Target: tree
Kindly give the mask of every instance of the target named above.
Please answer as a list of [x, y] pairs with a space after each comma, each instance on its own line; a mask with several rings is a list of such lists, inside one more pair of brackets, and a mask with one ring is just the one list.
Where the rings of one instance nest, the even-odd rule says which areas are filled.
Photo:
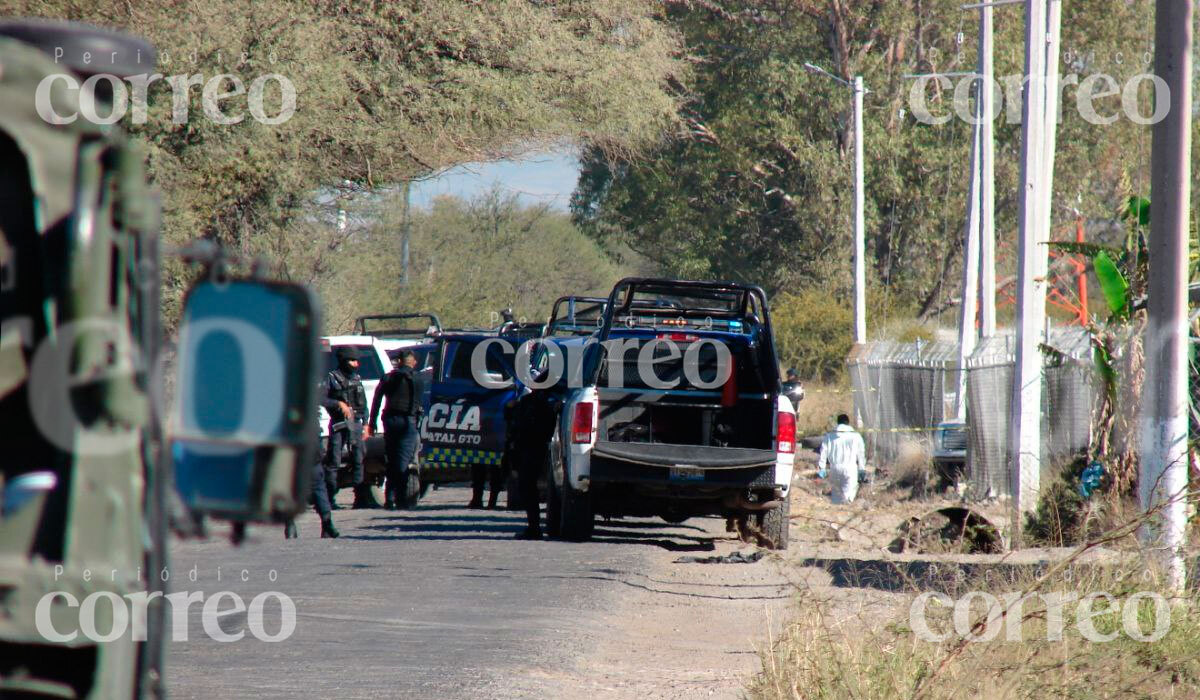
[[512, 196], [493, 190], [469, 201], [448, 197], [437, 198], [429, 210], [412, 212], [410, 277], [407, 285], [400, 283], [401, 240], [396, 234], [404, 206], [397, 196], [381, 202], [371, 217], [376, 223], [353, 232], [327, 272], [316, 283], [327, 308], [326, 329], [331, 332], [348, 330], [355, 317], [361, 314], [433, 310], [450, 326], [487, 327], [498, 325], [498, 310], [511, 306], [517, 318], [530, 323], [544, 322], [556, 297], [569, 294], [606, 295], [623, 273], [596, 245], [573, 226], [567, 214], [541, 206], [523, 206]]
[[[162, 80], [149, 84], [146, 123], [122, 122], [146, 145], [151, 175], [165, 194], [165, 238], [176, 243], [202, 236], [219, 239], [246, 253], [260, 247], [259, 239], [290, 235], [311, 220], [315, 193], [364, 191], [431, 174], [462, 162], [495, 159], [560, 141], [586, 142], [620, 157], [638, 151], [676, 121], [676, 101], [667, 84], [686, 74], [677, 34], [660, 20], [661, 8], [650, 0], [598, 0], [579, 2], [416, 0], [365, 3], [335, 0], [258, 3], [189, 0], [167, 3], [131, 3], [120, 0], [8, 0], [5, 14], [63, 18], [104, 25], [146, 36], [160, 49], [159, 74], [240, 77], [247, 88], [254, 78], [276, 73], [296, 88], [296, 113], [281, 124], [265, 124], [247, 114], [246, 95], [220, 102], [225, 115], [243, 114], [238, 123], [222, 124], [204, 114], [200, 85], [177, 91], [189, 118], [175, 124], [172, 86]], [[274, 117], [285, 103], [283, 82], [266, 81], [264, 114]], [[233, 90], [231, 81], [223, 80], [214, 91]]]
[[[804, 72], [809, 60], [846, 79], [861, 73], [870, 91], [865, 104], [867, 238], [870, 288], [883, 287], [894, 301], [926, 318], [954, 303], [960, 266], [971, 126], [955, 117], [942, 124], [925, 124], [914, 118], [910, 97], [914, 73], [974, 71], [974, 16], [948, 0], [849, 0], [682, 2], [671, 3], [671, 16], [695, 59], [694, 79], [688, 84], [680, 116], [686, 128], [638, 163], [616, 163], [599, 151], [587, 154], [572, 212], [585, 231], [606, 245], [627, 245], [653, 259], [665, 274], [751, 280], [777, 291], [816, 285], [843, 299], [850, 291], [852, 208], [850, 91], [826, 78]], [[1105, 217], [1128, 192], [1147, 182], [1148, 131], [1123, 116], [1111, 126], [1090, 125], [1075, 109], [1076, 88], [1065, 82], [1056, 168], [1054, 217], [1073, 220], [1072, 208]], [[1121, 85], [1146, 66], [1116, 56], [1141, 57], [1149, 41], [1148, 6], [1093, 0], [1064, 6], [1063, 73], [1109, 73]], [[1002, 113], [997, 122], [998, 231], [1002, 269], [1012, 261], [1006, 235], [1015, 225], [1019, 127]], [[1022, 71], [1020, 9], [996, 10], [998, 77]], [[933, 83], [924, 94], [933, 112], [952, 116], [953, 93]], [[1122, 109], [1120, 96], [1096, 101], [1106, 114]], [[1019, 104], [1020, 94], [1004, 79], [1006, 108]], [[1139, 97], [1146, 115], [1150, 94], [1142, 90]]]

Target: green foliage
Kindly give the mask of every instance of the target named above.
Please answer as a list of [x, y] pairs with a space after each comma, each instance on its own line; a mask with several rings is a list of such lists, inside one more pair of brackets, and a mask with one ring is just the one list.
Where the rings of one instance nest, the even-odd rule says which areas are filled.
[[1125, 211], [1122, 215], [1123, 219], [1133, 222], [1137, 226], [1144, 228], [1149, 226], [1151, 213], [1151, 203], [1149, 199], [1145, 197], [1135, 195], [1129, 197]]
[[835, 380], [844, 374], [846, 356], [852, 346], [853, 313], [849, 306], [840, 302], [822, 289], [812, 287], [774, 297], [771, 310], [772, 320], [778, 355], [784, 367], [795, 367], [802, 377], [825, 381]]
[[570, 223], [569, 215], [540, 206], [526, 207], [494, 190], [470, 202], [446, 197], [437, 199], [430, 210], [412, 212], [408, 284], [402, 283], [402, 202], [395, 198], [378, 204], [379, 224], [351, 235], [330, 258], [329, 267], [316, 283], [326, 306], [326, 332], [347, 332], [356, 316], [363, 314], [430, 310], [438, 313], [445, 325], [455, 327], [491, 327], [499, 324], [498, 310], [512, 306], [516, 317], [531, 323], [546, 322], [553, 300], [565, 294], [606, 294], [624, 273]]
[[1107, 304], [1114, 319], [1120, 319], [1127, 318], [1129, 307], [1129, 285], [1122, 273], [1105, 251], [1098, 251], [1093, 259], [1094, 269]]
[[[839, 0], [780, 3], [757, 0], [729, 0], [722, 2], [672, 3], [672, 15], [697, 63], [680, 115], [687, 127], [655, 150], [654, 157], [635, 163], [614, 162], [599, 153], [588, 153], [572, 208], [583, 229], [606, 246], [628, 246], [644, 254], [666, 274], [751, 280], [773, 291], [816, 285], [843, 296], [851, 289], [851, 235], [853, 228], [853, 134], [850, 90], [828, 78], [806, 72], [802, 64], [811, 61], [846, 79], [860, 73], [869, 89], [864, 107], [868, 288], [883, 286], [925, 319], [956, 302], [965, 214], [970, 126], [952, 115], [952, 91], [930, 86], [925, 96], [933, 114], [952, 118], [940, 126], [921, 123], [912, 116], [909, 74], [974, 70], [974, 17], [949, 0]], [[1056, 217], [1073, 207], [1099, 219], [1148, 181], [1149, 131], [1124, 117], [1107, 126], [1090, 125], [1075, 108], [1076, 88], [1065, 82], [1055, 173]], [[1152, 37], [1149, 4], [1083, 0], [1063, 5], [1063, 72], [1081, 77], [1103, 71], [1122, 84], [1145, 66], [1111, 61], [1116, 54], [1141, 56]], [[1019, 93], [1006, 86], [1006, 102], [996, 123], [997, 233], [1014, 229], [1019, 156]], [[996, 73], [998, 78], [1023, 73], [1022, 23], [1017, 13], [996, 15]], [[998, 279], [1013, 270], [1015, 249], [1001, 245]], [[1096, 101], [1106, 114], [1121, 109], [1118, 98]]]
[[1085, 535], [1085, 528], [1088, 512], [1088, 503], [1079, 493], [1079, 477], [1088, 462], [1082, 459], [1066, 465], [1056, 479], [1043, 489], [1034, 512], [1026, 514], [1024, 531], [1031, 544], [1056, 547], [1069, 546], [1081, 542]]
[[[333, 189], [365, 191], [435, 173], [458, 163], [488, 160], [564, 142], [592, 144], [611, 154], [627, 157], [654, 142], [679, 119], [669, 81], [687, 76], [678, 35], [661, 21], [662, 7], [650, 0], [597, 0], [574, 2], [420, 0], [374, 3], [328, 0], [257, 3], [222, 0], [132, 3], [121, 0], [14, 0], [7, 3], [3, 14], [65, 18], [118, 28], [147, 37], [159, 48], [162, 75], [239, 76], [246, 85], [261, 75], [278, 74], [291, 81], [297, 92], [295, 116], [279, 125], [262, 124], [248, 115], [244, 101], [228, 100], [246, 117], [236, 124], [222, 125], [204, 116], [201, 86], [192, 86], [182, 98], [190, 116], [184, 124], [172, 123], [172, 87], [162, 80], [150, 84], [146, 124], [123, 123], [146, 145], [151, 175], [164, 193], [165, 238], [176, 243], [200, 237], [217, 238], [242, 253], [286, 247], [274, 239], [295, 234], [306, 239], [315, 195]], [[266, 93], [266, 115], [277, 114], [281, 96], [272, 81]]]

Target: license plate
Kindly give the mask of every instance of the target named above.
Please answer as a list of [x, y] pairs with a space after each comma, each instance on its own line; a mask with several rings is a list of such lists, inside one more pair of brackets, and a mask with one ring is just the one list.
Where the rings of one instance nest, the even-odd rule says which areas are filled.
[[675, 480], [700, 481], [704, 480], [704, 470], [698, 467], [684, 466], [678, 466], [670, 468], [670, 479]]

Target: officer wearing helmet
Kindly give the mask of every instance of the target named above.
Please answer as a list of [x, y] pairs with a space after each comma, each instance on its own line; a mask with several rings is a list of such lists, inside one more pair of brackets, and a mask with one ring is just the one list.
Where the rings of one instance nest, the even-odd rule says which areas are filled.
[[328, 448], [325, 457], [325, 479], [332, 505], [337, 489], [337, 474], [343, 449], [348, 449], [355, 495], [354, 508], [368, 508], [372, 500], [364, 484], [364, 446], [367, 403], [365, 391], [358, 373], [359, 359], [357, 351], [349, 347], [339, 347], [336, 351], [338, 367], [327, 375], [323, 387], [321, 404], [330, 415]]

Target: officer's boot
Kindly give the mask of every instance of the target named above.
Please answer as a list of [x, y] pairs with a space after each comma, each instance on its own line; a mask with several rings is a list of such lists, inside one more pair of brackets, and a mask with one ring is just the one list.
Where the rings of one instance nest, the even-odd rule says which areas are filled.
[[354, 496], [353, 509], [375, 509], [380, 508], [380, 504], [375, 500], [370, 486], [366, 484], [360, 484], [354, 488]]
[[491, 510], [495, 510], [497, 507], [497, 503], [499, 494], [497, 490], [493, 489], [490, 493], [488, 502], [487, 509]]
[[332, 516], [327, 514], [321, 517], [321, 538], [336, 538], [340, 536], [340, 532], [336, 528], [333, 523]]
[[296, 525], [294, 519], [289, 518], [285, 525], [285, 539], [293, 539], [298, 538], [298, 530]]
[[482, 509], [483, 505], [482, 501], [483, 489], [482, 487], [473, 487], [473, 495], [467, 506], [470, 509]]
[[396, 510], [398, 506], [397, 502], [396, 487], [397, 478], [396, 480], [394, 473], [389, 473], [386, 479], [385, 490], [385, 499], [384, 508], [389, 511]]

